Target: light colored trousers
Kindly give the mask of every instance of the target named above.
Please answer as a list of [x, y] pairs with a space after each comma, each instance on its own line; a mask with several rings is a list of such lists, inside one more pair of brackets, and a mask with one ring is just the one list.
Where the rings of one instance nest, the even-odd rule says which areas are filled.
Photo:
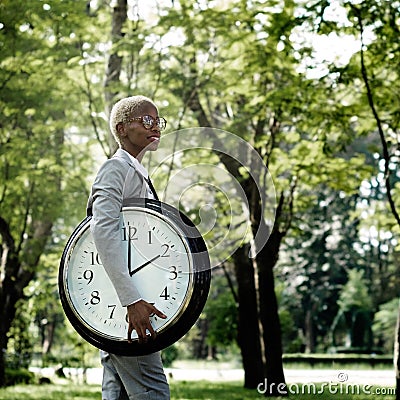
[[169, 388], [162, 364], [160, 351], [149, 355], [133, 357], [129, 356], [121, 356], [108, 353], [101, 351], [101, 362], [103, 366], [102, 400], [170, 400], [170, 395]]

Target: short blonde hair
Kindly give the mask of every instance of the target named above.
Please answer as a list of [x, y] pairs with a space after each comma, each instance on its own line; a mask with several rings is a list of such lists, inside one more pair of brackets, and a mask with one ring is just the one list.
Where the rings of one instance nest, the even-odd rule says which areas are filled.
[[117, 129], [117, 124], [125, 122], [130, 119], [129, 118], [141, 116], [139, 115], [148, 105], [153, 106], [157, 109], [156, 105], [154, 103], [151, 99], [141, 95], [137, 95], [124, 98], [115, 103], [111, 111], [109, 120], [110, 128], [112, 134], [119, 145], [121, 144], [119, 136]]

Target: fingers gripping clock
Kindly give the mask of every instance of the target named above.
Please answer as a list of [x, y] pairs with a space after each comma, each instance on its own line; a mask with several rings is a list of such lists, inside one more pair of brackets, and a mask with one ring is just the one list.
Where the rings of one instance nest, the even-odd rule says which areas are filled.
[[188, 218], [174, 208], [157, 200], [147, 199], [130, 200], [122, 209], [120, 220], [121, 239], [126, 258], [126, 267], [136, 286], [140, 291], [142, 298], [164, 314], [166, 318], [153, 314], [150, 318], [152, 328], [157, 332], [156, 338], [140, 344], [137, 333], [133, 331], [131, 335], [132, 341], [128, 342], [128, 326], [126, 308], [121, 306], [115, 290], [102, 265], [90, 232], [90, 216], [82, 221], [74, 231], [68, 241], [61, 259], [59, 274], [59, 291], [62, 305], [69, 320], [77, 332], [86, 340], [97, 347], [115, 354], [134, 355], [148, 354], [162, 349], [174, 343], [187, 333], [199, 316], [205, 304], [209, 291], [211, 276], [209, 256], [203, 239], [198, 231]]

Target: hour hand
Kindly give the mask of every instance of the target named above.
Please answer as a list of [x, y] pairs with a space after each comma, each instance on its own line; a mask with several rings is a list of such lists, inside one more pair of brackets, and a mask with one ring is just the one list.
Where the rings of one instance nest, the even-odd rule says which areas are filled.
[[130, 276], [132, 276], [139, 271], [145, 267], [153, 262], [160, 257], [162, 256], [160, 255], [158, 255], [147, 261], [138, 267], [133, 270], [131, 270], [131, 267], [129, 261], [130, 257], [129, 256], [129, 249], [128, 252], [128, 256], [129, 270]]

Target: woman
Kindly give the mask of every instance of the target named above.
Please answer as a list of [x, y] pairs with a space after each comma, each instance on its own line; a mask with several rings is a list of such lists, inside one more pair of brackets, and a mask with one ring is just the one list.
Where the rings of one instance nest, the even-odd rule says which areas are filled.
[[[120, 147], [113, 156], [103, 164], [94, 181], [88, 203], [88, 212], [92, 213], [91, 228], [97, 250], [103, 265], [115, 288], [122, 305], [127, 307], [128, 326], [128, 341], [131, 340], [132, 331], [136, 330], [140, 342], [146, 342], [157, 335], [148, 319], [153, 313], [161, 318], [166, 318], [165, 314], [140, 297], [140, 287], [136, 287], [130, 278], [123, 252], [119, 229], [119, 217], [124, 199], [139, 197], [158, 198], [148, 177], [148, 172], [141, 163], [143, 157], [148, 150], [153, 151], [157, 150], [160, 140], [160, 132], [166, 128], [166, 120], [159, 117], [157, 107], [149, 98], [142, 96], [133, 96], [122, 99], [115, 104], [110, 115], [110, 129]], [[168, 385], [163, 368], [159, 352], [150, 355], [134, 357], [111, 354], [101, 351], [101, 359], [103, 367], [102, 400], [136, 399], [166, 400], [170, 398]]]

